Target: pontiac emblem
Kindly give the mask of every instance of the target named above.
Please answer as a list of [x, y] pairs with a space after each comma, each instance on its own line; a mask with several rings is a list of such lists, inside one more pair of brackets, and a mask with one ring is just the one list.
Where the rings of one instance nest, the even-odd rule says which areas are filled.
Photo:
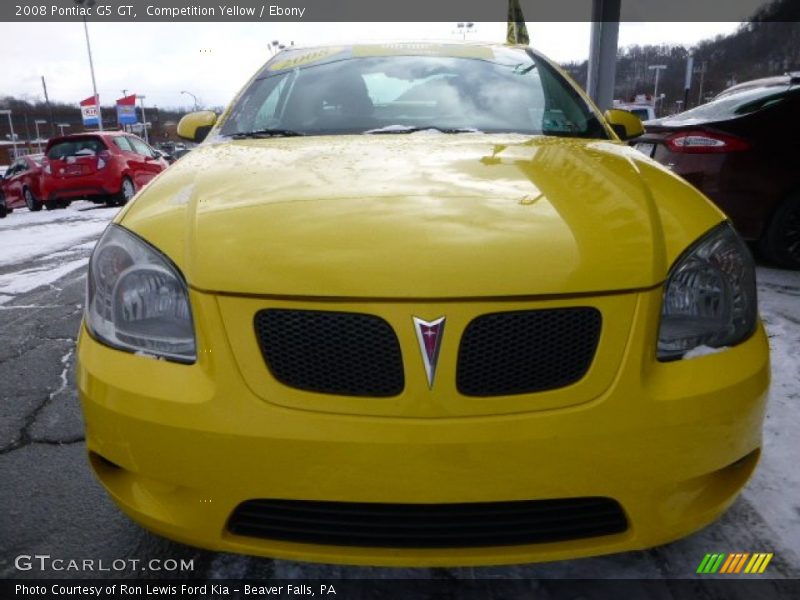
[[444, 329], [445, 317], [441, 317], [429, 322], [423, 320], [417, 317], [413, 317], [416, 333], [420, 348], [427, 377], [429, 388], [432, 388]]

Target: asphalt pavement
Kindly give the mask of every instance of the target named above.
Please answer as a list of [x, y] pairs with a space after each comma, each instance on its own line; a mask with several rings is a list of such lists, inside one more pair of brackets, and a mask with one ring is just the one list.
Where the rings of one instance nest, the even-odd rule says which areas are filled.
[[[701, 559], [708, 552], [773, 552], [767, 575], [774, 578], [800, 578], [800, 442], [796, 441], [800, 418], [800, 274], [761, 266], [758, 273], [761, 311], [769, 332], [773, 355], [773, 383], [765, 430], [765, 446], [761, 465], [742, 495], [720, 520], [688, 538], [655, 549], [587, 559], [505, 567], [442, 569], [396, 569], [320, 565], [209, 552], [170, 542], [141, 529], [119, 511], [93, 477], [87, 462], [81, 411], [74, 384], [75, 340], [81, 318], [85, 289], [85, 264], [102, 223], [111, 219], [116, 210], [76, 202], [70, 209], [42, 215], [18, 211], [0, 223], [0, 247], [8, 248], [3, 239], [20, 239], [26, 227], [34, 233], [38, 218], [49, 226], [61, 223], [72, 231], [72, 236], [54, 236], [6, 263], [0, 253], [0, 578], [172, 577], [187, 578], [507, 578], [692, 578]], [[57, 570], [34, 564], [28, 571], [18, 557], [39, 554], [60, 560], [94, 560], [95, 570]], [[140, 566], [154, 559], [192, 562], [186, 571], [153, 570]], [[100, 562], [107, 567], [120, 558], [138, 566], [97, 572]]]

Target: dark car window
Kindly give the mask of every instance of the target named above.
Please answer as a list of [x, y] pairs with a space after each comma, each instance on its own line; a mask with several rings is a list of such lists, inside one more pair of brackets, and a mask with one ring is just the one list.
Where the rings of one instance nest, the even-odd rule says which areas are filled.
[[122, 150], [129, 152], [135, 152], [127, 136], [118, 136], [113, 138], [114, 144]]
[[56, 160], [65, 158], [69, 156], [90, 156], [98, 154], [107, 148], [103, 141], [99, 138], [95, 137], [87, 137], [85, 138], [71, 138], [57, 142], [47, 151], [47, 157], [52, 160]]
[[221, 130], [223, 135], [235, 135], [263, 129], [285, 129], [308, 135], [348, 134], [381, 131], [386, 132], [430, 128], [608, 138], [598, 118], [576, 91], [549, 63], [532, 53], [513, 48], [494, 49], [480, 48], [475, 56], [439, 55], [401, 46], [388, 48], [386, 55], [363, 56], [356, 53], [328, 62], [307, 64], [283, 70], [269, 63], [238, 100]]
[[723, 96], [708, 103], [663, 120], [668, 123], [717, 121], [734, 118], [757, 111], [782, 102], [800, 92], [800, 88], [795, 88], [770, 86], [744, 90], [738, 93]]
[[151, 149], [143, 142], [137, 138], [132, 137], [127, 139], [132, 145], [135, 153], [149, 157], [153, 157], [154, 155]]

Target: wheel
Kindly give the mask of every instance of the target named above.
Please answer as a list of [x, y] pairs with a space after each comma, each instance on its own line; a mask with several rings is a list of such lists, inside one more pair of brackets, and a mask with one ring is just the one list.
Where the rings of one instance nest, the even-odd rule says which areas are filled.
[[770, 260], [779, 266], [789, 269], [800, 270], [800, 193], [796, 193], [785, 200], [775, 212], [759, 242], [762, 253]]
[[35, 198], [29, 188], [25, 188], [23, 194], [26, 205], [30, 212], [36, 212], [40, 211], [42, 207], [42, 203]]
[[120, 205], [124, 205], [135, 196], [136, 190], [135, 186], [133, 182], [128, 176], [123, 178], [120, 191], [116, 197], [116, 202]]
[[5, 218], [9, 211], [8, 210], [5, 200], [5, 198], [1, 197], [0, 198], [0, 219]]

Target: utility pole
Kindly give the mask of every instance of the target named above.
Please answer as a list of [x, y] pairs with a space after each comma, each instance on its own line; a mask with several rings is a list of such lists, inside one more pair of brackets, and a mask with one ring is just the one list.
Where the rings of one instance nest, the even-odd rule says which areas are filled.
[[55, 137], [55, 128], [56, 126], [52, 108], [49, 99], [45, 80], [44, 76], [41, 76], [45, 100], [48, 110], [50, 119], [51, 137]]
[[[99, 131], [103, 131], [103, 126], [101, 109], [99, 101], [99, 97], [97, 90], [90, 42], [86, 17], [84, 15], [83, 19], [88, 55], [95, 102], [97, 113]], [[85, 4], [88, 8], [94, 6], [96, 0], [75, 0], [75, 3], [82, 7]]]

